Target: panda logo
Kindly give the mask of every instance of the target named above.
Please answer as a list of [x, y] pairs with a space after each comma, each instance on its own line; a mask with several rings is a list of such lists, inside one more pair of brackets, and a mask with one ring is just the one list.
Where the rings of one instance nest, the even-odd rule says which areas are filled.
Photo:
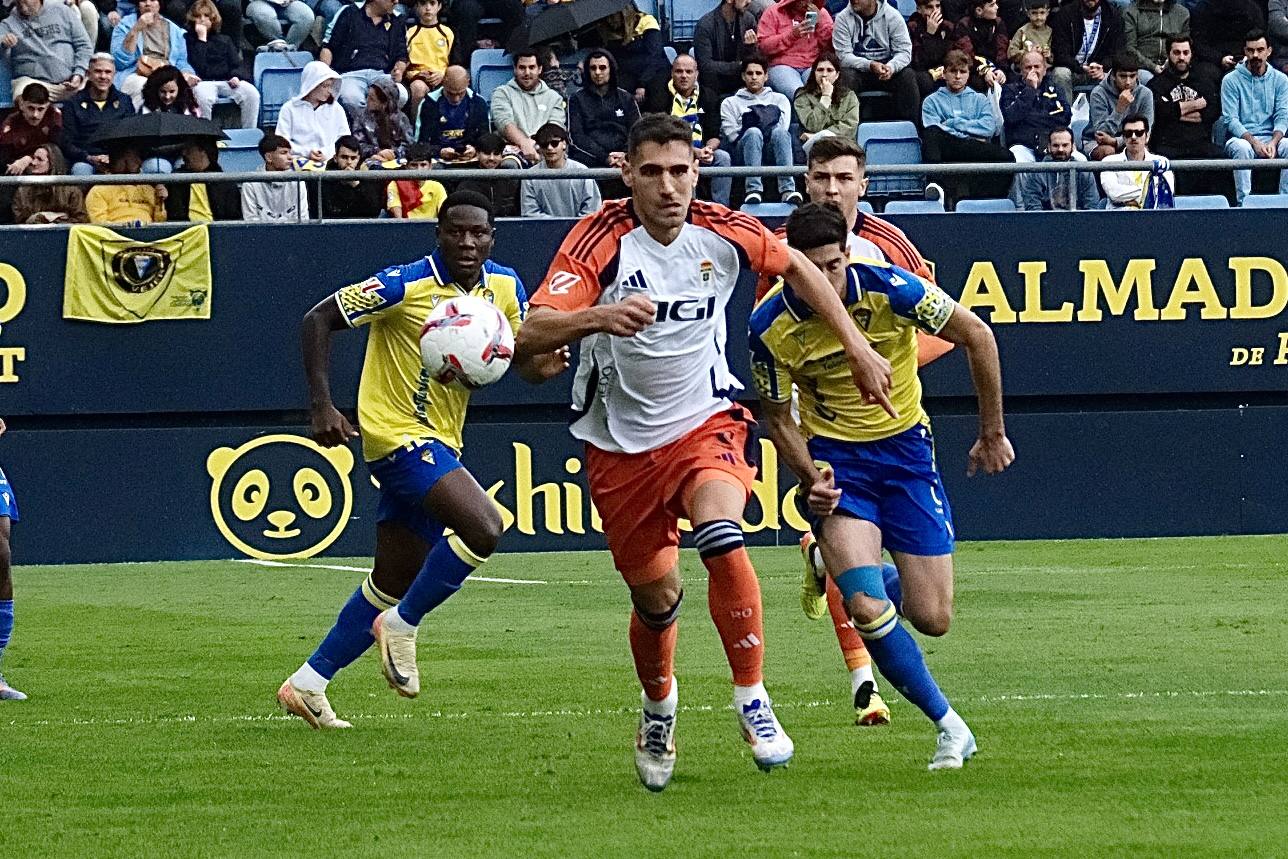
[[236, 448], [221, 447], [210, 452], [205, 465], [212, 480], [210, 499], [212, 517], [221, 534], [234, 548], [255, 559], [270, 560], [309, 558], [325, 550], [341, 535], [349, 520], [354, 500], [350, 476], [354, 463], [353, 453], [346, 447], [324, 448], [301, 436], [278, 434], [258, 437]]

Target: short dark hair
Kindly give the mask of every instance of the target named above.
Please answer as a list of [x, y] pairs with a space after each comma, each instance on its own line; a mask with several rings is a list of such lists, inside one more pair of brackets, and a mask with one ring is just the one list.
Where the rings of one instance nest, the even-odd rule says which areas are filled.
[[1140, 113], [1132, 113], [1123, 119], [1120, 129], [1124, 128], [1130, 123], [1142, 123], [1146, 132], [1150, 130], [1150, 123], [1148, 118], [1144, 115]]
[[751, 54], [743, 58], [740, 64], [740, 74], [745, 72], [750, 65], [760, 65], [763, 71], [767, 71], [769, 64], [766, 58], [758, 54]]
[[570, 138], [567, 130], [562, 126], [553, 122], [547, 122], [540, 127], [533, 135], [533, 139], [539, 146], [543, 146], [548, 142], [552, 140], [561, 140], [566, 141]]
[[1192, 45], [1193, 44], [1192, 37], [1186, 33], [1169, 36], [1167, 40], [1167, 50], [1169, 54], [1174, 45], [1182, 42]]
[[438, 218], [440, 223], [445, 220], [452, 209], [461, 206], [467, 206], [481, 209], [486, 212], [489, 225], [494, 224], [494, 214], [491, 201], [484, 195], [476, 191], [466, 189], [456, 191], [448, 195], [440, 206], [438, 212]]
[[490, 154], [503, 154], [505, 147], [505, 140], [498, 134], [494, 132], [488, 132], [481, 135], [478, 139], [476, 146], [478, 152]]
[[1051, 4], [1049, 0], [1025, 0], [1023, 5], [1025, 10], [1038, 9], [1049, 9]]
[[1269, 41], [1267, 35], [1266, 31], [1260, 28], [1255, 28], [1247, 32], [1244, 38], [1244, 44], [1261, 40], [1265, 40]]
[[1063, 126], [1063, 125], [1051, 129], [1048, 133], [1048, 142], [1055, 135], [1060, 133], [1069, 134], [1072, 140], [1074, 136], [1072, 129], [1068, 126]]
[[809, 153], [807, 167], [811, 167], [816, 163], [823, 163], [847, 156], [855, 158], [861, 171], [866, 166], [866, 153], [862, 146], [849, 138], [837, 136], [829, 136], [817, 140]]
[[282, 148], [290, 148], [291, 144], [286, 138], [275, 133], [266, 133], [260, 140], [257, 148], [260, 154], [264, 155]]
[[361, 148], [359, 142], [356, 137], [351, 135], [344, 135], [336, 139], [334, 147], [337, 151], [342, 148], [361, 153]]
[[787, 242], [793, 248], [804, 251], [831, 245], [846, 246], [848, 230], [845, 218], [834, 205], [819, 203], [808, 203], [795, 209], [788, 218], [785, 225]]
[[643, 144], [650, 143], [665, 145], [672, 142], [682, 142], [691, 149], [693, 144], [693, 131], [691, 125], [678, 117], [671, 114], [651, 113], [645, 115], [632, 126], [628, 134], [627, 149], [628, 157], [634, 155]]
[[30, 104], [46, 104], [50, 103], [50, 94], [48, 89], [44, 84], [37, 82], [33, 82], [26, 85], [21, 92], [20, 97], [23, 102]]
[[525, 48], [516, 52], [513, 57], [513, 66], [516, 70], [521, 60], [526, 57], [532, 57], [539, 65], [543, 65], [537, 49], [533, 48]]
[[1113, 58], [1113, 71], [1116, 73], [1122, 72], [1127, 73], [1137, 73], [1141, 70], [1138, 62], [1131, 54], [1121, 53]]
[[425, 161], [432, 162], [433, 158], [433, 152], [432, 148], [428, 143], [420, 142], [414, 142], [407, 145], [404, 152], [404, 160], [408, 163], [415, 161]]

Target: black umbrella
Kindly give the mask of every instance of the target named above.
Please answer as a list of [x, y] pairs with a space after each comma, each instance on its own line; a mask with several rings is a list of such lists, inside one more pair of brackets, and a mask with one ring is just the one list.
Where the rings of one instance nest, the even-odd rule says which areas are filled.
[[194, 139], [227, 139], [226, 135], [212, 121], [184, 114], [156, 112], [127, 117], [110, 122], [99, 128], [89, 142], [95, 145], [104, 145], [127, 142], [157, 146], [182, 143]]
[[539, 44], [579, 30], [630, 6], [633, 0], [573, 0], [544, 8], [534, 19], [529, 29], [527, 39], [529, 44]]

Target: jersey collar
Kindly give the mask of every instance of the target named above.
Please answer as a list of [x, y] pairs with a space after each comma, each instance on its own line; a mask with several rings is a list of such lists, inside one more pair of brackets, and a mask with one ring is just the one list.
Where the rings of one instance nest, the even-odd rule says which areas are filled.
[[[454, 287], [463, 294], [468, 291], [453, 280], [441, 254], [441, 249], [436, 249], [427, 259], [432, 274], [436, 281], [444, 287]], [[484, 260], [480, 276], [480, 286], [486, 286], [488, 277], [492, 270], [492, 262], [490, 258]]]
[[[796, 294], [789, 285], [784, 284], [782, 291], [783, 300], [787, 308], [798, 321], [802, 321], [814, 315], [813, 309]], [[851, 265], [847, 269], [847, 283], [846, 292], [843, 302], [847, 308], [859, 301], [862, 294], [857, 273]]]

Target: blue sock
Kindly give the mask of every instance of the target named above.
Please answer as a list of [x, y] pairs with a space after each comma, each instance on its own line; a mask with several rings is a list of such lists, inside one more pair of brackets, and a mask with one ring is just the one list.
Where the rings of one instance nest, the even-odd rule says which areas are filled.
[[880, 618], [870, 624], [855, 626], [882, 675], [931, 720], [937, 723], [948, 711], [950, 706], [928, 670], [921, 650], [911, 635], [899, 622], [894, 606], [890, 605]]
[[902, 605], [901, 584], [897, 568], [893, 564], [885, 563], [881, 568], [884, 588], [886, 596], [893, 604], [897, 612], [902, 616]]
[[14, 603], [12, 599], [9, 600], [0, 600], [0, 660], [2, 660], [5, 650], [10, 640], [14, 622]]
[[411, 626], [418, 626], [423, 617], [454, 594], [470, 574], [486, 560], [472, 553], [459, 538], [454, 535], [438, 542], [430, 551], [422, 568], [409, 588], [398, 607], [398, 615]]
[[334, 625], [307, 661], [308, 665], [329, 681], [339, 670], [350, 664], [363, 654], [375, 642], [371, 632], [372, 623], [380, 612], [397, 604], [397, 601], [376, 589], [369, 576], [350, 597], [341, 610]]

